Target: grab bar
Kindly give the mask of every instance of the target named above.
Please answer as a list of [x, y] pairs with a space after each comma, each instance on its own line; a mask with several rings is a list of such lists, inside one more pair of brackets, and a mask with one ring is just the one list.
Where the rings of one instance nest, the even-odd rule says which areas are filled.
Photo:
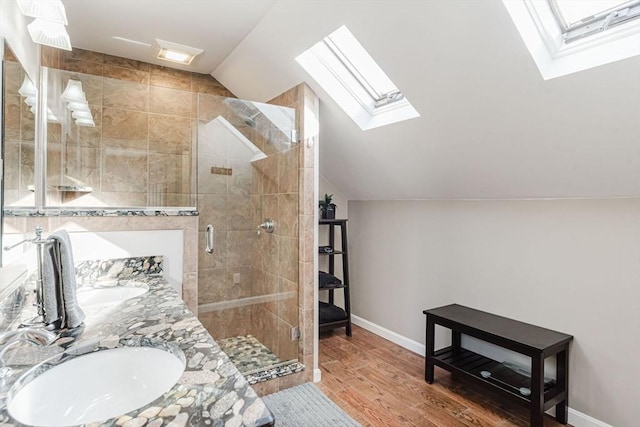
[[213, 254], [215, 250], [214, 247], [214, 238], [213, 231], [214, 231], [213, 227], [210, 223], [206, 228], [206, 237], [205, 250], [207, 254]]

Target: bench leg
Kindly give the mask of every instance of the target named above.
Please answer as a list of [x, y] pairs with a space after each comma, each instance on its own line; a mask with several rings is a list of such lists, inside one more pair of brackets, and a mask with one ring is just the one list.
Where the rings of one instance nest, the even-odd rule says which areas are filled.
[[568, 424], [568, 380], [569, 382], [568, 373], [568, 350], [566, 349], [556, 354], [556, 369], [557, 373], [556, 386], [561, 387], [567, 394], [566, 398], [561, 402], [556, 405], [556, 413], [555, 417], [558, 422], [562, 424]]
[[530, 419], [530, 427], [543, 427], [544, 408], [544, 358], [540, 355], [536, 355], [531, 358], [532, 367], [531, 372], [531, 396]]
[[426, 338], [425, 363], [425, 379], [427, 383], [432, 384], [434, 380], [434, 365], [433, 361], [434, 349], [434, 344], [435, 324], [431, 318], [427, 315]]

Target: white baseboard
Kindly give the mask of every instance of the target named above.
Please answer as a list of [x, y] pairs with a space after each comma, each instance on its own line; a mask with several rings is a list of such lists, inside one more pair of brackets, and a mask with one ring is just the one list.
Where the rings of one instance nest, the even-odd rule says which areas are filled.
[[[352, 314], [352, 323], [365, 329], [400, 346], [420, 355], [424, 357], [426, 349], [425, 345], [376, 324], [367, 320]], [[614, 427], [604, 422], [587, 415], [569, 407], [568, 422], [575, 427]]]
[[367, 320], [352, 314], [351, 317], [352, 323], [386, 339], [407, 349], [422, 356], [425, 356], [425, 345], [396, 333]]
[[604, 422], [587, 415], [569, 407], [568, 423], [576, 427], [613, 427], [613, 426]]
[[322, 381], [321, 380], [321, 370], [319, 369], [314, 369], [313, 374], [313, 381], [314, 383]]

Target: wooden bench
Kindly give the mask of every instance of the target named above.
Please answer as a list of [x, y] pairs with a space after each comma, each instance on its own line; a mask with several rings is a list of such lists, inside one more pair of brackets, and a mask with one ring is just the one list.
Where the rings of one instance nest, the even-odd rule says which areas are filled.
[[[543, 427], [544, 412], [556, 405], [556, 420], [564, 425], [568, 421], [568, 395], [569, 345], [573, 338], [569, 335], [455, 304], [441, 307], [422, 311], [426, 316], [426, 340], [425, 379], [431, 385], [434, 380], [434, 364], [453, 373], [463, 375], [482, 385], [498, 390], [504, 395], [530, 408], [530, 426], [535, 427]], [[514, 385], [495, 377], [492, 373], [503, 367], [501, 363], [461, 347], [461, 334], [477, 338], [527, 356], [531, 358], [530, 375], [514, 374], [520, 377], [518, 383]], [[434, 339], [435, 325], [440, 325], [451, 330], [452, 346], [434, 351]], [[544, 363], [546, 358], [556, 355], [556, 380], [545, 384]]]

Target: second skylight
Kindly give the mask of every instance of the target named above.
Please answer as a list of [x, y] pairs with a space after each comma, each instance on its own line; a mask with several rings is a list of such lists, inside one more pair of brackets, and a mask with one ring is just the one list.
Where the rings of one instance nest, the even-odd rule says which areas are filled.
[[381, 68], [346, 27], [342, 26], [296, 58], [298, 62], [363, 130], [373, 128], [420, 116]]

